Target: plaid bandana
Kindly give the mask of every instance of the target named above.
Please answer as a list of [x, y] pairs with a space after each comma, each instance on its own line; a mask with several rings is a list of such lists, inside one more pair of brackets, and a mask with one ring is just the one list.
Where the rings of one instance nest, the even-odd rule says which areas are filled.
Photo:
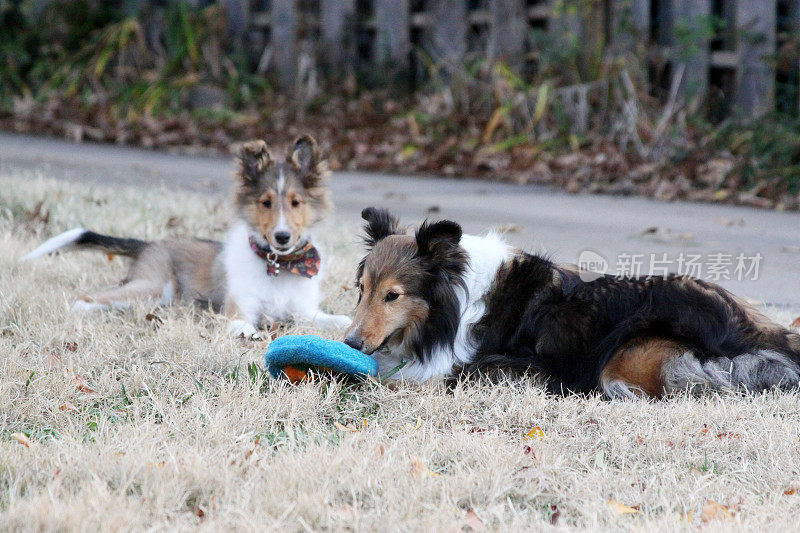
[[317, 250], [310, 242], [306, 243], [304, 247], [288, 255], [279, 255], [271, 250], [269, 246], [261, 246], [252, 235], [249, 239], [250, 246], [255, 254], [267, 263], [267, 275], [276, 276], [283, 270], [293, 274], [299, 275], [307, 278], [311, 278], [318, 274], [321, 261], [320, 256]]

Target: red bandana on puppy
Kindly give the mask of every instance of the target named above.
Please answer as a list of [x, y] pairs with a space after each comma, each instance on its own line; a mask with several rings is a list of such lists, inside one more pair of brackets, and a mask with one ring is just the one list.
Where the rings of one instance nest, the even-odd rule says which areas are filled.
[[321, 261], [320, 255], [317, 250], [310, 242], [300, 249], [293, 253], [285, 255], [279, 255], [272, 250], [269, 245], [265, 246], [259, 245], [253, 236], [250, 236], [249, 241], [250, 247], [256, 255], [267, 262], [267, 274], [273, 276], [277, 276], [282, 270], [308, 278], [312, 278], [318, 274]]

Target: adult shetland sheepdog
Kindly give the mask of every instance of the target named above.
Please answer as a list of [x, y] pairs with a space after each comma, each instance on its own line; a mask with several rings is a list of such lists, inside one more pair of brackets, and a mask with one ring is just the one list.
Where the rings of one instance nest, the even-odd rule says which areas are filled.
[[160, 299], [162, 303], [194, 302], [224, 311], [231, 319], [231, 331], [236, 335], [257, 336], [257, 327], [263, 322], [293, 317], [326, 329], [345, 327], [352, 321], [346, 316], [327, 314], [319, 310], [321, 261], [313, 240], [312, 227], [326, 215], [331, 206], [326, 170], [313, 137], [303, 136], [297, 139], [285, 160], [274, 160], [264, 141], [248, 141], [238, 152], [234, 203], [238, 217], [223, 243], [197, 239], [172, 239], [151, 243], [102, 235], [79, 228], [68, 231], [49, 240], [20, 260], [27, 261], [65, 248], [98, 250], [132, 258], [133, 262], [126, 277], [120, 286], [80, 297], [72, 309], [86, 311], [125, 306], [131, 299], [144, 298]]
[[352, 326], [347, 333], [345, 343], [377, 358], [383, 371], [407, 362], [399, 373], [405, 379], [422, 380], [492, 367], [536, 371], [545, 377], [552, 392], [587, 392], [599, 390], [609, 397], [656, 396], [680, 390], [795, 388], [800, 382], [800, 335], [783, 328], [716, 285], [688, 277], [618, 279], [610, 275], [585, 283], [573, 268], [557, 265], [544, 258], [514, 249], [494, 235], [481, 237], [462, 234], [461, 226], [452, 221], [424, 222], [414, 233], [401, 230], [396, 219], [386, 211], [369, 208], [363, 211], [368, 252], [356, 271], [360, 297]]

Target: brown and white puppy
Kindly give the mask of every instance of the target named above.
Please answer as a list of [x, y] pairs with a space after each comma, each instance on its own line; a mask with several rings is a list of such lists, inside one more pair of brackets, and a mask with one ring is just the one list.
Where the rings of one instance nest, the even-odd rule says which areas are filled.
[[320, 255], [314, 245], [313, 228], [329, 212], [331, 205], [326, 170], [313, 137], [303, 136], [296, 140], [285, 159], [274, 159], [264, 141], [246, 142], [238, 152], [234, 202], [236, 219], [223, 242], [194, 239], [172, 239], [150, 243], [134, 239], [112, 237], [77, 228], [52, 238], [20, 260], [28, 261], [59, 250], [72, 249], [93, 249], [134, 259], [121, 286], [79, 297], [72, 309], [79, 311], [89, 311], [128, 306], [131, 300], [147, 298], [160, 300], [164, 304], [191, 302], [223, 311], [231, 318], [231, 330], [235, 335], [256, 336], [258, 326], [264, 322], [292, 317], [328, 329], [348, 326], [350, 318], [340, 315], [330, 315], [319, 310], [321, 269]]
[[624, 279], [608, 276], [584, 282], [576, 270], [510, 247], [496, 235], [479, 236], [463, 235], [460, 226], [452, 221], [425, 222], [412, 234], [399, 227], [397, 220], [386, 211], [369, 208], [363, 211], [368, 252], [358, 267], [357, 280], [360, 296], [353, 323], [344, 342], [378, 359], [382, 373], [406, 362], [396, 377], [417, 380], [453, 376], [490, 367], [541, 373], [554, 393], [601, 391], [610, 397], [653, 396], [679, 390], [795, 388], [800, 382], [800, 335], [781, 327], [716, 285], [688, 277], [677, 276]]

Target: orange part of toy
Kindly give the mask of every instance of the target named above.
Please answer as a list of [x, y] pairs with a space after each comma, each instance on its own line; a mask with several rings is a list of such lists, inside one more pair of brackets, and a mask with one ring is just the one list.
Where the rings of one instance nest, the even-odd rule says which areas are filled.
[[290, 382], [294, 384], [310, 380], [310, 376], [306, 370], [303, 370], [290, 365], [287, 365], [282, 369], [287, 378]]

